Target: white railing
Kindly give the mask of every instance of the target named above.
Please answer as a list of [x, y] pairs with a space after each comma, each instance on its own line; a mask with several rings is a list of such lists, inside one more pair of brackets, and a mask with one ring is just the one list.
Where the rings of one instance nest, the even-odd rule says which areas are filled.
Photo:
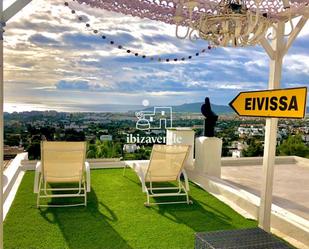
[[22, 161], [27, 159], [28, 157], [28, 153], [20, 153], [13, 159], [4, 171], [3, 174], [3, 219], [5, 219], [7, 213], [14, 199], [18, 188], [23, 176], [24, 172], [21, 168], [21, 163]]

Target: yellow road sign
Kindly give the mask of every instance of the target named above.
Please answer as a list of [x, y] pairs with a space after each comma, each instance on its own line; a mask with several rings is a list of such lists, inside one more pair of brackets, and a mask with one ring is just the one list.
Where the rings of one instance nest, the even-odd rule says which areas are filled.
[[242, 92], [237, 95], [229, 104], [239, 116], [264, 117], [292, 118], [304, 118], [306, 111], [306, 107], [307, 87], [301, 87], [299, 88], [281, 89], [260, 91]]

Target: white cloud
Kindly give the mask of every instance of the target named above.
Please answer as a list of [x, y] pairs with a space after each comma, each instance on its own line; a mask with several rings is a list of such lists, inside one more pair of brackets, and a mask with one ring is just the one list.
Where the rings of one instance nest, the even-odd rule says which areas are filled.
[[302, 55], [297, 54], [293, 55], [290, 55], [286, 56], [285, 61], [285, 70], [289, 71], [294, 74], [304, 74], [309, 75], [309, 54], [307, 55]]
[[[7, 24], [5, 35], [5, 101], [12, 106], [23, 105], [28, 106], [32, 104], [34, 108], [53, 109], [62, 107], [66, 110], [76, 110], [82, 106], [110, 103], [121, 103], [140, 104], [144, 98], [148, 98], [154, 104], [165, 104], [201, 101], [207, 95], [213, 97], [217, 103], [226, 104], [229, 99], [240, 90], [247, 89], [251, 90], [266, 87], [268, 78], [268, 57], [261, 48], [217, 48], [195, 57], [195, 53], [208, 46], [208, 42], [202, 41], [193, 42], [175, 39], [175, 27], [165, 24], [145, 19], [140, 19], [82, 6], [75, 3], [74, 8], [98, 30], [118, 43], [133, 51], [155, 57], [154, 61], [135, 57], [123, 50], [111, 45], [85, 28], [85, 24], [78, 21], [63, 4], [61, 0], [46, 1], [34, 0], [30, 4]], [[309, 75], [309, 53], [287, 55], [285, 62], [284, 70], [289, 83], [300, 82]], [[165, 58], [186, 57], [185, 62], [158, 63], [158, 56]], [[309, 30], [307, 26], [300, 36], [304, 38], [308, 37]], [[59, 88], [60, 81], [68, 83]], [[87, 83], [76, 86], [76, 81]], [[193, 59], [189, 60], [188, 55], [193, 55]], [[11, 0], [5, 0], [6, 5]], [[293, 79], [296, 74], [298, 79]]]

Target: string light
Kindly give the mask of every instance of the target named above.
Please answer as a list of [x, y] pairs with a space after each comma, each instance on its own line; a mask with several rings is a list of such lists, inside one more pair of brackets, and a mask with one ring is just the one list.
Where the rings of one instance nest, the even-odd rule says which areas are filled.
[[[194, 56], [197, 57], [204, 53], [208, 50], [208, 51], [214, 48], [214, 46], [208, 45], [207, 49], [201, 49], [203, 50], [197, 52], [193, 55], [191, 55], [179, 58], [163, 58], [159, 56], [148, 56], [144, 54], [141, 54], [135, 51], [133, 51], [120, 44], [117, 43], [113, 40], [108, 39], [107, 35], [103, 34], [105, 35], [101, 35], [102, 40], [107, 41], [108, 41], [110, 45], [116, 46], [118, 49], [123, 50], [127, 53], [130, 54], [134, 55], [135, 57], [139, 57], [143, 59], [149, 59], [150, 61], [167, 62], [179, 62], [187, 60], [191, 60]], [[99, 35], [99, 30], [91, 28], [91, 25], [88, 23], [86, 23], [85, 26], [92, 31], [95, 35]], [[77, 15], [77, 12], [69, 6], [69, 2], [65, 2], [64, 5], [69, 8], [71, 9], [71, 13], [75, 15]], [[81, 16], [76, 16], [79, 21], [84, 21], [84, 18]]]

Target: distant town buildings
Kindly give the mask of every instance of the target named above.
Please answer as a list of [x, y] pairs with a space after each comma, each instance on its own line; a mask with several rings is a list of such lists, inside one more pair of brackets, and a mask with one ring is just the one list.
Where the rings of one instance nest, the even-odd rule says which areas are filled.
[[[136, 124], [137, 118], [134, 113], [74, 113], [42, 112], [27, 112], [21, 113], [5, 114], [5, 144], [11, 146], [7, 146], [7, 155], [12, 151], [23, 151], [23, 146], [27, 149], [31, 141], [37, 140], [38, 141], [42, 140], [42, 136], [38, 136], [33, 130], [44, 130], [48, 133], [50, 130], [54, 135], [45, 138], [59, 140], [66, 138], [67, 133], [73, 132], [71, 130], [81, 133], [86, 140], [94, 142], [96, 140], [117, 142], [124, 152], [133, 153], [140, 149], [138, 144], [125, 144], [125, 137], [129, 134], [142, 134], [154, 137], [158, 136], [165, 137], [165, 129], [152, 129], [160, 127], [162, 117], [167, 117], [170, 122], [170, 113], [165, 110], [158, 109], [149, 116], [149, 122], [154, 125], [148, 130], [141, 131], [136, 129]], [[263, 146], [265, 133], [265, 119], [253, 118], [241, 118], [230, 115], [221, 115], [215, 130], [217, 135], [224, 141], [224, 156], [242, 157], [248, 148], [250, 139], [254, 140]], [[309, 118], [302, 120], [286, 120], [280, 119], [278, 127], [277, 140], [278, 145], [282, 143], [289, 136], [300, 135], [304, 143], [309, 147]], [[193, 127], [199, 137], [202, 133], [203, 127], [203, 118], [201, 114], [181, 113], [173, 113], [173, 127]]]
[[101, 135], [100, 138], [101, 141], [112, 141], [113, 140], [113, 136], [111, 135]]
[[78, 125], [74, 122], [70, 123], [69, 125], [65, 125], [64, 128], [65, 130], [72, 129], [77, 131], [80, 132], [88, 128], [90, 126], [86, 125], [82, 124], [84, 125]]
[[248, 144], [246, 142], [234, 141], [231, 144], [230, 148], [229, 146], [229, 152], [232, 156], [232, 157], [236, 158], [243, 157], [243, 151], [247, 149], [248, 148]]
[[250, 136], [254, 137], [259, 136], [264, 136], [264, 127], [260, 126], [257, 127], [252, 125], [249, 127], [238, 127], [237, 131], [237, 135], [238, 133], [239, 137]]

